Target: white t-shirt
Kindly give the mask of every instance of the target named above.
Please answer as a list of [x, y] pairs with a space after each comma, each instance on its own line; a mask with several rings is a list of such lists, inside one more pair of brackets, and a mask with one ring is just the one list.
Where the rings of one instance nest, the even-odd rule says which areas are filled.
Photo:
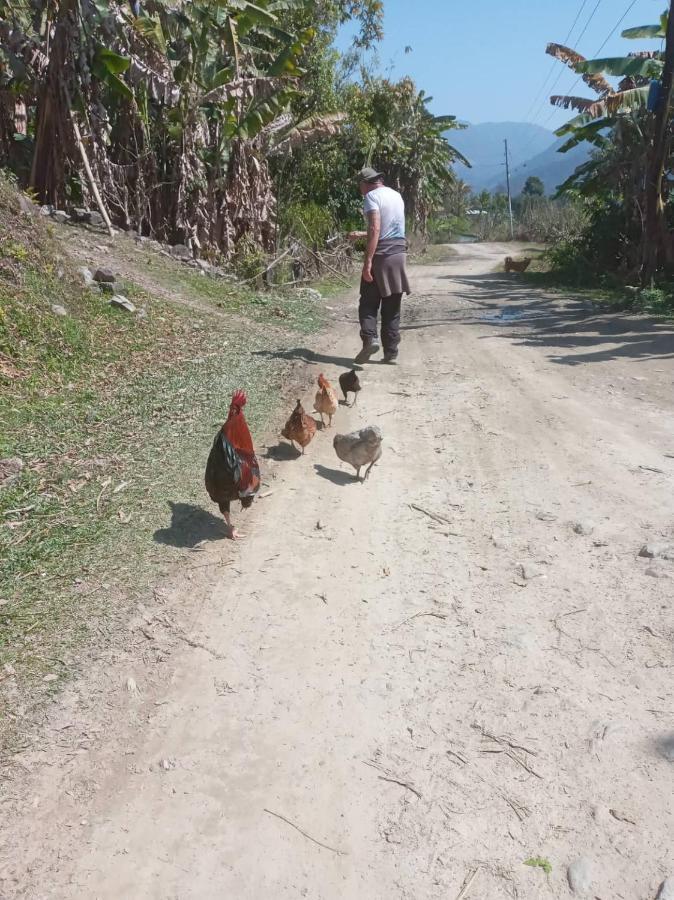
[[363, 212], [367, 221], [367, 214], [373, 211], [379, 211], [381, 223], [380, 240], [396, 238], [405, 238], [405, 211], [403, 198], [398, 192], [386, 186], [381, 186], [365, 194]]

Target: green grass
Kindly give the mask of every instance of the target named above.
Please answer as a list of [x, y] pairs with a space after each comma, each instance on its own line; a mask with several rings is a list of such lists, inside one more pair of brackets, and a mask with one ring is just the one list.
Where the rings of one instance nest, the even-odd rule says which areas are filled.
[[[11, 188], [0, 180], [0, 457], [19, 456], [25, 466], [18, 483], [0, 490], [0, 747], [18, 734], [17, 697], [26, 712], [77, 670], [92, 639], [99, 646], [126, 621], [131, 604], [142, 595], [158, 572], [167, 570], [186, 552], [169, 530], [172, 502], [213, 510], [203, 487], [203, 469], [213, 435], [225, 416], [233, 389], [243, 386], [248, 394], [247, 416], [254, 436], [265, 433], [278, 411], [286, 362], [268, 351], [296, 344], [323, 324], [322, 304], [299, 294], [280, 291], [265, 293], [244, 289], [223, 295], [224, 281], [198, 275], [163, 257], [151, 258], [152, 277], [202, 309], [172, 304], [131, 283], [127, 295], [148, 310], [146, 319], [112, 308], [101, 294], [77, 287], [77, 278], [46, 223], [20, 214]], [[70, 315], [60, 318], [50, 311], [54, 302], [64, 306]], [[43, 682], [47, 674], [57, 674], [57, 681]], [[228, 312], [228, 316], [210, 314], [209, 309]]]

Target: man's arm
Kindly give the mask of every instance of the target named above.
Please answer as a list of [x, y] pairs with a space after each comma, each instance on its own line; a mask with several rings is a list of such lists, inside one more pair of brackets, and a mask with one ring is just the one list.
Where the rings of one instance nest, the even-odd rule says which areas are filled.
[[364, 281], [369, 282], [373, 282], [372, 269], [372, 262], [379, 240], [381, 225], [381, 221], [380, 214], [378, 210], [367, 212], [367, 221], [368, 225], [367, 236], [367, 242], [362, 275]]

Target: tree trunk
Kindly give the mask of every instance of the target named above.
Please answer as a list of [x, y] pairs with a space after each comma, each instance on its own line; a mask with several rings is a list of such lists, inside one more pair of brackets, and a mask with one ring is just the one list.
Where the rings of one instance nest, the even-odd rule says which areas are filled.
[[651, 149], [647, 171], [645, 197], [645, 225], [643, 234], [641, 280], [644, 285], [649, 284], [658, 269], [666, 266], [672, 262], [672, 243], [667, 230], [663, 192], [665, 169], [672, 137], [669, 128], [669, 118], [674, 82], [674, 0], [670, 4], [667, 23], [662, 80], [662, 94], [656, 114], [653, 143]]
[[73, 46], [73, 35], [78, 31], [75, 16], [76, 0], [65, 0], [61, 4], [55, 30], [44, 84], [40, 92], [34, 153], [30, 181], [30, 185], [42, 202], [57, 204], [65, 198], [66, 160], [72, 157], [73, 143], [70, 116], [63, 89], [67, 82], [72, 60], [76, 57], [76, 50]]

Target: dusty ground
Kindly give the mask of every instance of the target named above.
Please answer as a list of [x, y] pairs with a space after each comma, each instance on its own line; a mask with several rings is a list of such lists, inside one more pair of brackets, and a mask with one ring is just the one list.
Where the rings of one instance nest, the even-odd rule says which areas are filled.
[[[599, 315], [579, 304], [533, 293], [517, 278], [492, 273], [505, 247], [464, 245], [452, 263], [415, 269], [399, 367], [367, 366], [359, 405], [338, 413], [339, 430], [377, 423], [385, 435], [384, 456], [364, 487], [333, 456], [330, 434], [318, 434], [302, 460], [271, 446], [264, 463], [273, 491], [246, 516], [236, 511], [246, 539], [198, 544], [210, 513], [170, 526], [191, 533], [195, 563], [156, 591], [154, 600], [129, 627], [128, 641], [56, 700], [38, 742], [15, 757], [1, 795], [0, 894], [1, 898], [80, 898], [388, 900], [568, 897], [567, 865], [586, 856], [590, 882], [578, 895], [611, 900], [651, 900], [674, 867], [672, 794], [674, 718], [672, 694], [674, 562], [637, 557], [645, 542], [674, 545], [674, 334], [669, 324]], [[334, 378], [354, 351], [353, 309], [335, 311], [335, 328], [321, 352], [291, 354]], [[525, 862], [549, 860], [551, 872]]]

